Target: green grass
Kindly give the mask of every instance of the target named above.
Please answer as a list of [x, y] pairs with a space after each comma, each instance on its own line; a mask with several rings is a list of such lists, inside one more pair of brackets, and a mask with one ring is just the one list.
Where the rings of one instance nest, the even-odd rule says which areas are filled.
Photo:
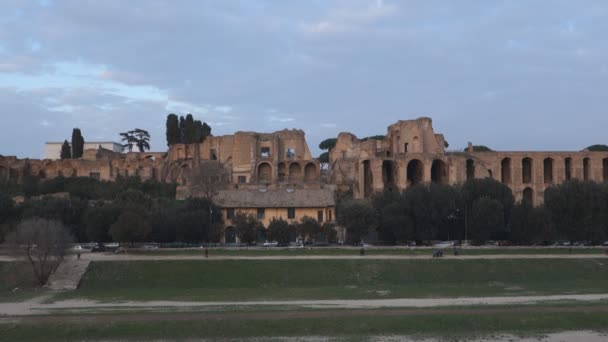
[[[274, 248], [212, 248], [208, 250], [211, 257], [216, 256], [300, 256], [315, 255], [340, 256], [359, 255], [361, 248], [333, 248], [329, 247], [295, 248]], [[459, 255], [556, 255], [577, 254], [591, 254], [604, 255], [604, 250], [601, 248], [573, 248], [570, 252], [568, 248], [464, 248], [458, 248]], [[410, 255], [414, 256], [423, 255], [431, 255], [433, 248], [376, 248], [373, 247], [364, 249], [367, 255]], [[144, 250], [130, 250], [128, 254], [153, 255], [204, 255], [204, 249], [169, 250], [157, 249], [148, 251]], [[447, 254], [452, 254], [453, 248], [447, 248], [442, 250]]]
[[441, 337], [453, 340], [482, 335], [488, 337], [497, 334], [506, 333], [520, 335], [535, 335], [559, 331], [586, 330], [605, 331], [608, 324], [608, 314], [587, 312], [565, 313], [510, 313], [486, 315], [482, 314], [455, 314], [400, 316], [385, 316], [377, 315], [350, 317], [335, 317], [288, 319], [253, 319], [237, 318], [215, 319], [195, 319], [184, 321], [158, 320], [146, 322], [96, 322], [90, 320], [78, 323], [0, 324], [0, 335], [6, 341], [26, 341], [113, 340], [184, 339], [197, 337], [206, 339], [287, 336], [331, 336], [350, 341], [365, 341], [369, 335], [406, 335], [420, 337]]
[[44, 292], [37, 287], [33, 273], [30, 264], [23, 262], [0, 262], [0, 302], [16, 302], [31, 298]]
[[93, 262], [83, 280], [78, 290], [60, 295], [55, 298], [78, 297], [107, 301], [116, 300], [162, 300], [234, 301], [320, 299], [409, 298], [521, 295], [605, 293], [608, 288], [608, 259], [536, 259], [524, 260], [504, 259], [482, 260], [363, 260], [201, 260], [106, 262]]

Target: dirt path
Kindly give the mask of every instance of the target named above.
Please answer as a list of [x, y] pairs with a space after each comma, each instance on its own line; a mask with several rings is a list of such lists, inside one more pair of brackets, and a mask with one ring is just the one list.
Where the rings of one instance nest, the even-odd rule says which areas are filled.
[[40, 314], [46, 314], [53, 310], [76, 310], [99, 311], [111, 309], [146, 309], [177, 310], [185, 308], [259, 307], [270, 306], [298, 307], [332, 309], [366, 309], [389, 308], [428, 308], [468, 306], [516, 305], [565, 301], [591, 302], [595, 301], [608, 300], [608, 294], [586, 294], [582, 295], [523, 296], [500, 297], [441, 298], [423, 299], [410, 299], [406, 298], [396, 299], [350, 300], [307, 300], [285, 301], [253, 301], [231, 302], [191, 302], [169, 301], [151, 301], [139, 302], [133, 301], [109, 303], [86, 300], [68, 300], [51, 303], [45, 303], [39, 298], [20, 303], [0, 303], [0, 315], [17, 316]]

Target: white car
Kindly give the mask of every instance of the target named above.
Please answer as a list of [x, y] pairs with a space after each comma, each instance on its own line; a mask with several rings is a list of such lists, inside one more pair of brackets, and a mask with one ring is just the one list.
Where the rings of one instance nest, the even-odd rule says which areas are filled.
[[278, 242], [276, 241], [269, 242], [267, 241], [262, 245], [265, 247], [276, 247], [278, 246]]

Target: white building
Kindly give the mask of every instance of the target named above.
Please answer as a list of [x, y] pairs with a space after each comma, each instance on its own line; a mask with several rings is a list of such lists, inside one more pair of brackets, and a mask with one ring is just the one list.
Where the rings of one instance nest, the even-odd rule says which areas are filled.
[[[55, 160], [60, 159], [62, 144], [63, 146], [63, 142], [46, 142], [45, 145], [44, 155], [44, 159], [48, 159]], [[120, 143], [112, 142], [85, 142], [84, 146], [84, 150], [91, 149], [98, 149], [100, 146], [105, 149], [120, 153], [122, 150], [122, 146]]]

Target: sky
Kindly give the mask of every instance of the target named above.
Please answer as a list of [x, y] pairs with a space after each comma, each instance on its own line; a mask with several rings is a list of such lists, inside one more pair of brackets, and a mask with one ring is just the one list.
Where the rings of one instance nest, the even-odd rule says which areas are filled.
[[387, 126], [399, 120], [432, 117], [436, 133], [443, 133], [453, 149], [463, 149], [469, 141], [499, 150], [579, 150], [594, 143], [608, 143], [608, 2], [604, 0], [494, 0], [430, 0], [408, 1], [386, 0], [216, 0], [30, 0], [1, 0], [0, 5], [0, 154], [41, 159], [45, 142], [70, 139], [72, 128], [80, 127], [86, 141], [118, 141], [120, 132], [138, 128], [150, 131], [152, 151], [166, 151], [165, 122], [168, 113], [183, 115], [190, 113], [211, 126], [213, 135], [231, 134], [236, 131], [272, 132], [286, 128], [304, 129], [313, 155], [319, 155], [318, 142], [346, 131], [361, 137], [386, 133]]

